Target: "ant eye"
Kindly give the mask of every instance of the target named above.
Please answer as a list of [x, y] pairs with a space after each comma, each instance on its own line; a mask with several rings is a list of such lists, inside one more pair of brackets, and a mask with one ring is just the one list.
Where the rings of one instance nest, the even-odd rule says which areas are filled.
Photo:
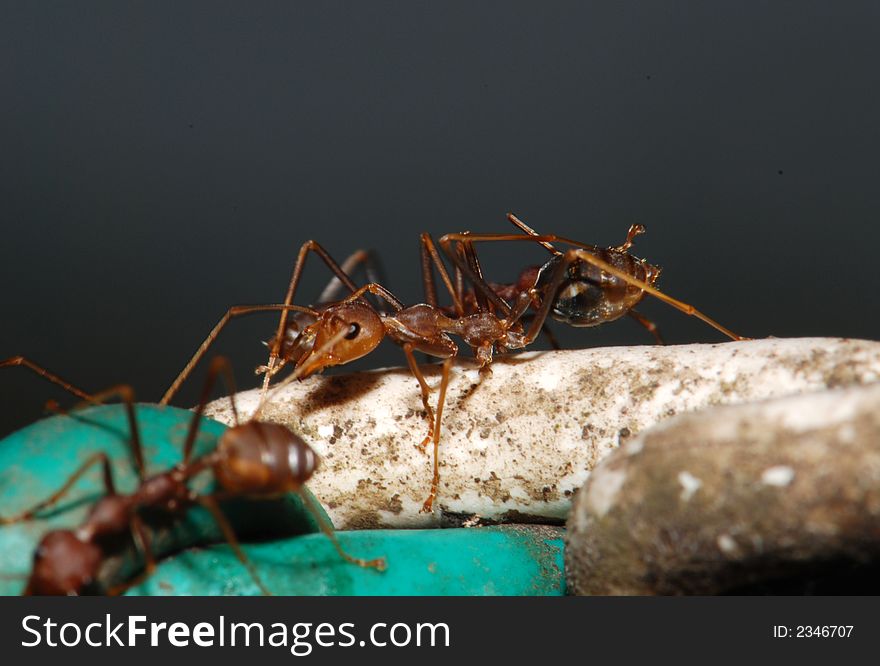
[[357, 337], [360, 331], [360, 324], [354, 323], [350, 325], [349, 332], [344, 336], [346, 340], [352, 340]]

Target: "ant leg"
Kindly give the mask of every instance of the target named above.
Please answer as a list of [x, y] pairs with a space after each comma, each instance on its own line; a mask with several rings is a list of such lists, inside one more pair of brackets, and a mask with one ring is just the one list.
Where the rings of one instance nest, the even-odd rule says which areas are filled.
[[88, 401], [92, 401], [92, 396], [54, 374], [23, 356], [16, 356], [0, 361], [0, 368], [8, 367], [21, 366], [30, 370], [83, 400]]
[[145, 474], [145, 465], [141, 440], [135, 414], [135, 396], [132, 387], [128, 385], [117, 385], [89, 397], [88, 402], [79, 404], [73, 409], [80, 409], [89, 404], [101, 404], [111, 397], [117, 397], [122, 400], [126, 410], [130, 433], [132, 451], [134, 456], [139, 480], [143, 481]]
[[[347, 257], [340, 267], [343, 272], [351, 278], [356, 271], [363, 270], [367, 282], [384, 284], [386, 281], [382, 264], [377, 254], [371, 250], [359, 249]], [[317, 300], [316, 305], [328, 304], [340, 299], [345, 286], [339, 278], [334, 276], [327, 284]], [[380, 302], [380, 307], [384, 310], [385, 304]]]
[[633, 224], [629, 228], [625, 242], [613, 249], [622, 252], [627, 252], [632, 245], [635, 237], [639, 235], [643, 234], [647, 231], [644, 226], [640, 224]]
[[[272, 391], [262, 395], [257, 407], [254, 411], [249, 420], [254, 421], [258, 420], [264, 407], [269, 401], [273, 394], [279, 391], [285, 386], [303, 376], [312, 372], [314, 366], [308, 365], [303, 365], [298, 367], [285, 379], [274, 386]], [[348, 335], [348, 330], [343, 328], [334, 335], [315, 351], [316, 357], [321, 358], [340, 342], [344, 338]]]
[[546, 337], [550, 345], [553, 350], [558, 351], [562, 349], [562, 347], [559, 343], [555, 335], [550, 327], [549, 328], [545, 322], [541, 329], [542, 334]]
[[454, 287], [447, 270], [440, 257], [433, 240], [428, 233], [422, 233], [420, 237], [420, 248], [424, 289], [428, 304], [437, 307], [438, 303], [432, 265], [436, 268], [453, 301], [456, 317], [462, 317], [464, 312], [460, 289]]
[[269, 305], [256, 305], [234, 306], [228, 309], [211, 331], [188, 362], [169, 387], [159, 402], [160, 406], [168, 404], [203, 356], [222, 330], [230, 320], [236, 317], [257, 312], [274, 311], [291, 311], [302, 312], [317, 317], [318, 313], [312, 309], [299, 306], [282, 304], [271, 304]]
[[[508, 213], [507, 218], [510, 222], [520, 229], [529, 236], [539, 236], [540, 234], [526, 224], [515, 215], [512, 213]], [[539, 244], [553, 254], [558, 255], [563, 254], [552, 245], [548, 242], [539, 241]]]
[[[312, 373], [314, 365], [301, 365], [281, 381], [272, 387], [272, 391], [265, 393], [260, 397], [260, 401], [249, 420], [252, 421], [259, 419], [264, 407], [268, 404], [271, 397], [290, 383], [295, 381], [304, 375]], [[321, 358], [338, 344], [348, 335], [348, 330], [343, 328], [318, 348], [315, 354], [318, 358]], [[234, 399], [230, 396], [230, 400]]]
[[[634, 224], [629, 227], [626, 239], [622, 245], [613, 248], [621, 252], [626, 252], [632, 246], [634, 238], [646, 232], [645, 226], [638, 224]], [[540, 236], [540, 234], [526, 224], [512, 213], [508, 213], [507, 217], [510, 222], [519, 228], [526, 234], [533, 237]], [[551, 244], [547, 242], [539, 241], [540, 244], [553, 254], [560, 255], [563, 253], [554, 248]]]
[[[482, 273], [472, 240], [472, 235], [469, 231], [458, 235], [455, 252], [458, 259], [455, 264], [460, 291], [462, 274], [465, 273], [473, 284], [475, 297], [481, 310], [488, 309], [489, 301], [494, 305], [507, 317], [511, 319], [510, 324], [515, 322], [521, 317], [517, 316], [511, 317], [510, 309], [500, 297], [486, 283]], [[537, 242], [554, 255], [559, 255], [563, 254], [554, 248], [549, 242], [534, 240], [539, 234], [511, 213], [507, 213], [508, 220], [526, 234], [523, 238]], [[453, 235], [441, 237], [440, 241], [445, 253], [452, 258], [452, 251], [449, 245], [448, 238]], [[559, 348], [551, 333], [542, 325], [541, 330], [546, 333], [555, 350]], [[466, 264], [469, 268], [461, 268]], [[468, 236], [468, 240], [463, 239]]]
[[[461, 284], [462, 270], [461, 264], [466, 263], [471, 267], [467, 275], [475, 287], [475, 297], [480, 301], [484, 302], [483, 308], [489, 307], [485, 302], [487, 298], [500, 309], [509, 320], [511, 326], [522, 317], [522, 314], [512, 314], [502, 306], [503, 301], [485, 282], [474, 247], [471, 232], [465, 232], [459, 235], [455, 249], [460, 260], [456, 263], [456, 274]], [[554, 255], [563, 255], [554, 246], [547, 242], [534, 239], [540, 235], [513, 214], [508, 212], [507, 219], [527, 235], [521, 238], [537, 242]], [[542, 324], [541, 329], [549, 339], [554, 350], [560, 348], [551, 331]], [[448, 235], [440, 239], [447, 256], [451, 251], [448, 244], [448, 237], [454, 235]], [[537, 294], [531, 292], [530, 297], [536, 308], [539, 304]], [[514, 306], [514, 312], [519, 312], [519, 306]], [[468, 241], [461, 238], [468, 237]]]
[[[545, 321], [541, 328], [540, 333], [545, 336], [552, 349], [557, 351], [563, 349], [552, 330]], [[524, 322], [534, 320], [534, 315], [526, 313], [520, 319]]]
[[[477, 267], [473, 266], [467, 259], [465, 249], [460, 252], [452, 247], [452, 242], [457, 242], [464, 246], [469, 245], [471, 240], [475, 238], [468, 231], [460, 234], [448, 234], [441, 237], [438, 241], [443, 251], [456, 267], [456, 269], [465, 275], [474, 287], [475, 292], [480, 294], [501, 312], [504, 317], [509, 317], [512, 308], [482, 279]], [[530, 236], [517, 236], [512, 237], [532, 241]]]
[[338, 302], [341, 303], [348, 303], [362, 298], [367, 292], [383, 299], [388, 303], [398, 312], [403, 309], [403, 305], [401, 301], [394, 296], [389, 290], [380, 284], [376, 283], [369, 283], [357, 289], [351, 294]]
[[385, 558], [381, 557], [369, 560], [355, 557], [345, 551], [339, 541], [333, 526], [327, 520], [319, 506], [316, 506], [316, 500], [307, 492], [297, 492], [307, 509], [312, 515], [318, 523], [321, 530], [330, 540], [341, 557], [346, 561], [364, 568], [374, 568], [381, 572], [387, 570], [387, 562]]
[[123, 594], [128, 590], [142, 583], [154, 573], [156, 568], [156, 561], [152, 549], [149, 537], [141, 519], [137, 514], [133, 514], [131, 520], [131, 526], [132, 535], [136, 548], [143, 553], [145, 561], [145, 570], [129, 581], [112, 587], [107, 590], [106, 596], [118, 596]]
[[31, 519], [42, 510], [56, 504], [85, 473], [96, 464], [100, 463], [103, 468], [103, 478], [106, 495], [115, 495], [115, 486], [109, 459], [104, 452], [99, 452], [92, 455], [69, 477], [62, 487], [49, 497], [23, 512], [11, 517], [0, 517], [0, 525], [6, 525], [25, 521]]
[[[461, 251], [461, 257], [467, 264], [473, 273], [482, 284], [486, 284], [475, 248], [472, 243], [467, 242], [460, 245]], [[474, 295], [478, 312], [487, 312], [491, 310], [489, 302], [483, 291], [475, 288]]]
[[222, 372], [227, 386], [235, 427], [240, 424], [235, 402], [235, 385], [230, 363], [225, 357], [219, 356], [213, 359], [209, 368], [198, 405], [191, 420], [183, 448], [183, 455], [182, 464], [185, 469], [191, 460], [194, 445], [198, 431], [198, 427], [218, 374]]
[[[466, 297], [465, 294], [465, 287], [464, 276], [460, 268], [456, 265], [454, 268], [455, 272], [454, 277], [454, 291], [453, 300], [462, 303], [462, 307], [464, 307]], [[462, 261], [465, 261], [462, 245], [458, 244], [455, 249], [459, 254]], [[460, 316], [464, 316], [464, 312], [462, 312]]]
[[657, 345], [664, 345], [665, 343], [655, 323], [647, 317], [633, 309], [630, 309], [627, 314], [648, 330], [648, 331], [654, 338]]
[[433, 472], [432, 483], [430, 493], [423, 505], [421, 512], [428, 513], [432, 511], [433, 502], [436, 498], [439, 487], [439, 445], [442, 415], [446, 393], [450, 377], [450, 370], [452, 361], [452, 357], [444, 360], [442, 368], [442, 376], [433, 431], [433, 443], [434, 447], [433, 464]]
[[242, 550], [232, 527], [228, 520], [222, 512], [215, 498], [209, 495], [204, 495], [197, 498], [198, 502], [207, 509], [211, 513], [240, 562], [246, 567], [250, 575], [263, 594], [267, 596], [272, 596], [272, 594], [262, 581], [255, 567]]
[[417, 447], [424, 453], [428, 443], [432, 440], [436, 422], [434, 412], [429, 403], [429, 395], [430, 389], [416, 361], [413, 351], [413, 345], [410, 343], [405, 343], [403, 347], [410, 370], [419, 383], [423, 405], [426, 411], [426, 415], [430, 425], [428, 434]]
[[[439, 305], [431, 260], [430, 247], [433, 246], [432, 240], [427, 233], [422, 233], [420, 237], [420, 255], [423, 285], [424, 294], [428, 304], [435, 307]], [[436, 247], [432, 248], [436, 251]]]
[[[476, 289], [484, 293], [492, 303], [498, 306], [504, 314], [509, 328], [523, 316], [530, 305], [539, 302], [531, 327], [524, 337], [524, 346], [531, 344], [543, 328], [552, 303], [552, 298], [540, 298], [534, 287], [527, 292], [521, 292], [513, 310], [509, 307], [473, 270], [465, 261], [457, 260], [451, 247], [452, 243], [469, 244], [479, 241], [517, 241], [536, 242], [548, 247], [550, 241], [555, 241], [558, 237], [532, 235], [534, 231], [513, 217], [514, 223], [528, 231], [531, 235], [501, 234], [473, 234], [469, 232], [446, 234], [439, 239], [439, 243], [445, 252], [468, 277]], [[550, 281], [551, 285], [560, 284], [564, 278], [564, 272], [568, 264], [562, 260], [557, 266]], [[555, 288], [546, 290], [551, 294]], [[559, 254], [554, 247], [553, 252]]]
[[[455, 287], [458, 298], [464, 304], [465, 294], [465, 284], [464, 275], [459, 267], [455, 266]], [[459, 244], [456, 249], [464, 261], [463, 250]]]

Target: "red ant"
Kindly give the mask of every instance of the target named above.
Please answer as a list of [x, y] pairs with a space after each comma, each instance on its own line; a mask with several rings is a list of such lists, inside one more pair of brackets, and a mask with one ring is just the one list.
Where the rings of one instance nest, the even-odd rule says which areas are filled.
[[[230, 308], [212, 330], [163, 397], [161, 404], [167, 403], [231, 318], [253, 312], [271, 310], [281, 311], [278, 328], [271, 342], [268, 364], [257, 371], [266, 373], [262, 392], [265, 396], [270, 378], [289, 362], [295, 363], [298, 378], [305, 378], [328, 367], [345, 364], [369, 354], [385, 336], [403, 348], [408, 364], [420, 387], [422, 400], [430, 424], [429, 431], [419, 446], [423, 451], [429, 442], [434, 442], [434, 472], [430, 494], [423, 506], [423, 512], [431, 511], [439, 483], [438, 451], [441, 420], [452, 360], [459, 350], [449, 335], [458, 335], [473, 348], [482, 366], [490, 362], [493, 349], [517, 349], [522, 347], [522, 327], [515, 317], [506, 321], [485, 308], [471, 313], [448, 316], [436, 303], [421, 303], [407, 307], [380, 283], [371, 282], [357, 289], [346, 273], [317, 242], [309, 240], [300, 248], [283, 304], [256, 306], [237, 306]], [[351, 293], [342, 299], [308, 308], [291, 304], [309, 252], [316, 253]], [[436, 413], [429, 403], [429, 386], [415, 359], [416, 351], [444, 360]], [[366, 298], [370, 293], [387, 305], [388, 309], [373, 306]], [[437, 256], [437, 266], [447, 286], [452, 284]], [[289, 312], [304, 315], [289, 329]], [[329, 341], [333, 338], [339, 339], [335, 345]]]
[[[172, 469], [147, 477], [135, 415], [133, 390], [127, 386], [119, 386], [94, 396], [75, 390], [76, 394], [95, 405], [114, 395], [123, 399], [130, 424], [131, 442], [139, 479], [139, 487], [131, 495], [116, 492], [109, 459], [103, 452], [92, 455], [50, 497], [16, 516], [0, 519], [0, 525], [27, 520], [59, 501], [80, 477], [96, 464], [102, 466], [105, 494], [92, 508], [84, 522], [77, 529], [53, 529], [43, 537], [35, 553], [33, 568], [25, 591], [27, 595], [90, 593], [96, 590], [100, 570], [112, 552], [112, 546], [130, 533], [145, 559], [145, 572], [132, 582], [109, 588], [108, 594], [119, 594], [149, 576], [156, 566], [143, 516], [152, 510], [169, 515], [179, 515], [195, 504], [203, 506], [212, 514], [235, 553], [263, 593], [270, 594], [254, 567], [242, 551], [232, 528], [219, 506], [218, 501], [236, 497], [269, 498], [296, 491], [343, 559], [359, 566], [385, 570], [385, 558], [367, 560], [353, 557], [343, 549], [330, 525], [309, 493], [300, 491], [318, 468], [318, 456], [300, 437], [282, 425], [257, 420], [257, 414], [245, 423], [239, 423], [233, 395], [231, 371], [227, 360], [219, 356], [212, 361], [199, 405], [191, 421], [184, 444], [182, 461]], [[222, 372], [227, 382], [235, 424], [222, 434], [213, 452], [193, 458], [193, 449], [202, 416], [217, 375]], [[204, 471], [212, 473], [221, 490], [212, 494], [199, 494], [188, 487], [188, 481]], [[21, 357], [0, 362], [0, 366], [23, 365], [69, 390], [70, 384]]]
[[[303, 378], [330, 366], [344, 364], [369, 354], [386, 335], [404, 349], [409, 367], [420, 385], [423, 402], [431, 427], [420, 448], [434, 441], [434, 473], [430, 494], [422, 509], [430, 512], [439, 484], [439, 433], [452, 359], [459, 353], [449, 334], [459, 335], [472, 349], [482, 369], [492, 362], [493, 352], [520, 349], [531, 343], [543, 328], [548, 314], [578, 326], [598, 325], [627, 314], [647, 292], [704, 321], [735, 340], [743, 339], [687, 304], [667, 296], [653, 286], [661, 270], [627, 253], [634, 237], [645, 230], [639, 224], [631, 227], [624, 245], [605, 249], [552, 235], [539, 235], [514, 217], [509, 218], [529, 235], [451, 233], [440, 238], [440, 245], [457, 268], [456, 285], [452, 281], [428, 233], [421, 236], [423, 276], [428, 302], [406, 307], [383, 286], [374, 282], [357, 289], [318, 243], [310, 240], [301, 247], [283, 305], [262, 307], [282, 311], [265, 370], [264, 394], [271, 376], [292, 360]], [[536, 241], [555, 254], [541, 269], [526, 269], [516, 284], [493, 288], [483, 278], [473, 245], [474, 241]], [[308, 251], [315, 251], [352, 293], [343, 299], [311, 310], [291, 305]], [[413, 354], [416, 350], [443, 360], [437, 407], [433, 411], [428, 401], [430, 390]], [[436, 268], [454, 303], [451, 311], [438, 305], [432, 270]], [[308, 311], [315, 321], [288, 334], [288, 310]], [[181, 375], [190, 371], [227, 321], [225, 317], [212, 331]], [[394, 311], [379, 311], [363, 298], [368, 292], [386, 301]], [[521, 321], [530, 306], [537, 310], [528, 332], [524, 332]], [[330, 346], [327, 353], [315, 353], [315, 347], [328, 348], [325, 341], [341, 334], [340, 345]], [[464, 295], [462, 275], [466, 276], [473, 288], [472, 303]], [[556, 250], [550, 242], [561, 242], [576, 246], [564, 254]], [[656, 326], [635, 312], [634, 316], [656, 335]], [[512, 308], [501, 294], [514, 300]]]
[[[663, 343], [655, 324], [633, 309], [647, 293], [692, 316], [696, 317], [737, 342], [749, 339], [734, 333], [692, 306], [661, 292], [655, 286], [662, 269], [628, 253], [636, 236], [645, 233], [645, 227], [639, 224], [631, 225], [623, 244], [604, 248], [553, 235], [540, 235], [511, 213], [507, 219], [526, 234], [477, 234], [466, 232], [443, 235], [438, 242], [459, 272], [467, 277], [473, 289], [462, 297], [466, 302], [489, 303], [507, 316], [523, 313], [530, 306], [537, 312], [525, 337], [526, 344], [532, 343], [546, 321], [547, 316], [576, 327], [590, 327], [613, 321], [625, 315], [631, 316], [648, 330], [659, 344]], [[554, 255], [544, 266], [525, 268], [515, 283], [505, 284], [487, 283], [483, 277], [472, 243], [483, 241], [522, 241], [538, 243]], [[553, 246], [552, 242], [570, 244], [574, 248], [562, 253]]]

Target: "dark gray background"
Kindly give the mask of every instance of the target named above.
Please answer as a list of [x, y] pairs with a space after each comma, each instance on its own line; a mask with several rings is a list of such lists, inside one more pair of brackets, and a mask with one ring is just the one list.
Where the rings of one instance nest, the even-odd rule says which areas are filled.
[[[339, 259], [358, 247], [375, 247], [384, 258], [389, 286], [408, 302], [420, 300], [417, 232], [507, 231], [504, 212], [513, 210], [538, 229], [604, 245], [619, 243], [633, 221], [648, 226], [634, 252], [665, 268], [660, 286], [746, 335], [878, 337], [877, 279], [880, 38], [880, 7], [875, 3], [691, 3], [353, 2], [342, 3], [3, 3], [0, 37], [0, 217], [2, 229], [0, 356], [24, 353], [91, 391], [130, 381], [144, 400], [156, 400], [219, 316], [232, 304], [273, 302], [282, 298], [297, 248], [309, 237], [320, 241]], [[39, 417], [45, 400], [61, 394], [21, 369], [0, 372], [0, 435]], [[234, 358], [241, 385], [249, 385], [276, 317], [268, 315], [233, 324], [216, 349]], [[641, 308], [656, 319], [670, 342], [722, 341], [720, 334], [658, 302]], [[626, 319], [594, 330], [560, 331], [567, 346], [650, 343], [648, 334]], [[547, 258], [541, 247], [486, 249], [487, 272], [496, 279], [513, 280], [520, 266]], [[299, 302], [308, 302], [328, 279], [318, 262], [310, 264]], [[389, 343], [361, 366], [400, 364], [403, 355]], [[193, 403], [200, 373], [177, 403]]]

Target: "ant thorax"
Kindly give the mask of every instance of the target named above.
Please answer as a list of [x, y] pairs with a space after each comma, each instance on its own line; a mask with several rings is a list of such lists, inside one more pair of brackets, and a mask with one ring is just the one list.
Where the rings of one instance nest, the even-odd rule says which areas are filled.
[[463, 317], [453, 322], [449, 329], [453, 333], [460, 336], [470, 346], [478, 348], [497, 343], [503, 343], [507, 341], [507, 331], [504, 326], [504, 322], [492, 313], [487, 311], [483, 311]]

